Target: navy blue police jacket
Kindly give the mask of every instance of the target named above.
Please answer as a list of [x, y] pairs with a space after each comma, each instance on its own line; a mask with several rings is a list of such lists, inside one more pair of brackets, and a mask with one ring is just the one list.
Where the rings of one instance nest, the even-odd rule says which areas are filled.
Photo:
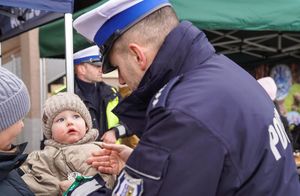
[[284, 195], [295, 196], [300, 196], [300, 187], [290, 142], [287, 137], [275, 107], [265, 91], [256, 80], [239, 66], [223, 55], [216, 54], [214, 48], [208, 41], [204, 33], [195, 27], [189, 22], [183, 21], [167, 36], [152, 64], [145, 74], [138, 88], [128, 98], [124, 99], [114, 111], [124, 123], [140, 137], [140, 142], [129, 158], [124, 169], [119, 177], [114, 193], [124, 193], [129, 192], [146, 196], [163, 196], [167, 195], [178, 196], [191, 196], [195, 195], [216, 196], [280, 196]]

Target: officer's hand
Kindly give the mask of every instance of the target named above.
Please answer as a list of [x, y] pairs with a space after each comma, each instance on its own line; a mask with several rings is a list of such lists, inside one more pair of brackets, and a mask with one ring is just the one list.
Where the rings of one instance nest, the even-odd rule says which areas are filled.
[[102, 141], [106, 143], [112, 143], [112, 144], [116, 143], [116, 137], [115, 132], [112, 128], [111, 130], [106, 131], [101, 138]]
[[128, 146], [116, 144], [110, 144], [102, 143], [102, 145], [103, 149], [99, 151], [92, 153], [92, 157], [90, 157], [87, 161], [87, 163], [92, 165], [94, 167], [99, 171], [103, 173], [113, 174], [117, 174], [117, 176], [124, 167], [125, 163], [132, 152], [134, 150], [128, 147]]
[[111, 150], [113, 152], [117, 153], [119, 157], [120, 157], [122, 161], [126, 162], [131, 154], [133, 150], [133, 149], [125, 145], [121, 144], [112, 144], [102, 143], [101, 147], [107, 150]]

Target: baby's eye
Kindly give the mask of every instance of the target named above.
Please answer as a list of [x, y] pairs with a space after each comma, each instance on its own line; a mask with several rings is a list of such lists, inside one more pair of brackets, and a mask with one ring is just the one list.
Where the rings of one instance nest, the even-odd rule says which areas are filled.
[[63, 122], [64, 120], [64, 118], [60, 118], [55, 121], [57, 122]]
[[75, 119], [81, 118], [81, 116], [77, 114], [76, 114], [72, 117]]

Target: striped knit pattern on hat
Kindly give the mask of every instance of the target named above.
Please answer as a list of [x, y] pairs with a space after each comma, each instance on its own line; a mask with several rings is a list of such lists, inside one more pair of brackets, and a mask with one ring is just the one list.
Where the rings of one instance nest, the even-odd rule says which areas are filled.
[[0, 66], [0, 131], [1, 131], [11, 126], [20, 120], [24, 118], [30, 109], [30, 99], [28, 91], [24, 83], [15, 75], [6, 69]]
[[43, 122], [44, 134], [47, 139], [51, 139], [52, 137], [52, 126], [54, 118], [60, 113], [66, 110], [70, 110], [79, 113], [86, 123], [89, 131], [92, 127], [92, 122], [90, 114], [88, 110], [83, 102], [80, 98], [80, 97], [73, 93], [67, 92], [63, 92], [65, 93], [60, 93], [56, 95], [54, 95], [47, 99], [44, 105]]

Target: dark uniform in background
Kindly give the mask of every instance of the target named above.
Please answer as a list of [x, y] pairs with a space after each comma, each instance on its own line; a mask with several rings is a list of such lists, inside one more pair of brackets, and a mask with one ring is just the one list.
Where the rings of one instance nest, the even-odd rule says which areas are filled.
[[113, 118], [115, 117], [110, 117], [107, 111], [109, 106], [112, 109], [119, 103], [120, 97], [116, 89], [108, 85], [103, 82], [98, 82], [94, 84], [85, 82], [75, 77], [75, 87], [74, 91], [83, 101], [87, 107], [91, 115], [93, 124], [93, 128], [99, 129], [99, 135], [102, 136], [104, 132], [118, 124], [118, 120], [114, 118], [115, 122], [110, 123], [107, 118]]
[[[119, 102], [121, 97], [120, 96], [116, 89], [108, 85], [103, 81], [101, 69], [102, 64], [100, 61], [101, 55], [97, 46], [92, 46], [77, 52], [73, 55], [74, 57], [75, 74], [74, 87], [74, 91], [83, 101], [87, 107], [92, 117], [93, 127], [99, 130], [99, 136], [98, 141], [106, 131], [113, 129], [115, 133], [116, 139], [122, 136], [126, 135], [126, 130], [124, 126], [120, 124], [118, 117], [113, 114], [112, 110]], [[82, 65], [81, 69], [77, 67]]]

